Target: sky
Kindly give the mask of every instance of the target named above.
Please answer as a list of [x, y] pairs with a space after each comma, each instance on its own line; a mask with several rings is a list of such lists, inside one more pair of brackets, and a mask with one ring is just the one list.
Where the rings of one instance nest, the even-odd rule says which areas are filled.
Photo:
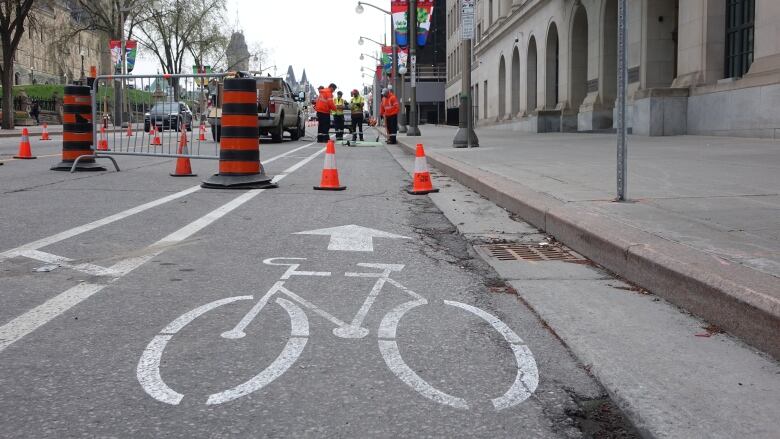
[[[269, 53], [266, 67], [276, 65], [276, 75], [285, 76], [289, 64], [293, 66], [296, 77], [299, 81], [305, 67], [308, 79], [315, 87], [333, 82], [342, 90], [362, 89], [363, 84], [369, 84], [372, 80], [361, 76], [361, 66], [368, 75], [377, 62], [367, 56], [363, 61], [359, 60], [361, 52], [377, 56], [381, 46], [367, 40], [362, 46], [357, 43], [361, 35], [381, 42], [390, 40], [390, 15], [367, 6], [362, 14], [355, 13], [358, 0], [228, 0], [228, 20], [233, 26], [237, 21], [250, 48], [253, 42], [259, 42]], [[139, 60], [134, 73], [156, 74], [157, 67], [151, 58], [143, 56], [143, 49], [139, 49]], [[369, 2], [385, 10], [390, 10], [390, 0], [377, 0]]]

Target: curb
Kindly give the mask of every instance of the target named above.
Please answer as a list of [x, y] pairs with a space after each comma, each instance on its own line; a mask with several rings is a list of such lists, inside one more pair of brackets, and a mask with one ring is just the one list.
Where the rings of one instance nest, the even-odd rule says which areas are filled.
[[[429, 163], [456, 180], [511, 212], [607, 269], [731, 333], [780, 360], [780, 291], [777, 278], [651, 234], [595, 212], [568, 204], [492, 173], [442, 155], [431, 150], [426, 152]], [[414, 148], [399, 138], [399, 144], [406, 153], [414, 154]]]

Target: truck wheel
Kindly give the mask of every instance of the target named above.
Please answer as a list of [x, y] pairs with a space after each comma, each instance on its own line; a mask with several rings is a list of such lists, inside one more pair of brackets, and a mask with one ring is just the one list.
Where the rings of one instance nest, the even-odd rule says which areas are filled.
[[301, 137], [301, 133], [300, 129], [301, 121], [300, 117], [299, 117], [296, 123], [296, 127], [290, 130], [291, 139], [292, 141], [296, 141]]
[[280, 119], [278, 127], [271, 132], [272, 141], [277, 142], [282, 142], [283, 140], [284, 128], [284, 116], [283, 113], [280, 117]]

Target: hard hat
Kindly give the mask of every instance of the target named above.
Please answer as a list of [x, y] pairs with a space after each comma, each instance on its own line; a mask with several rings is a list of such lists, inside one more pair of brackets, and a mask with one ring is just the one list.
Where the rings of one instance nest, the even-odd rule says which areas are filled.
[[329, 86], [329, 88], [333, 89], [334, 90], [338, 88], [336, 84], [335, 86], [335, 83], [331, 83]]
[[356, 89], [353, 89], [352, 92], [353, 94], [357, 94], [360, 92]]
[[387, 94], [388, 93], [388, 89], [387, 88], [383, 88], [381, 91], [381, 95], [383, 96]]

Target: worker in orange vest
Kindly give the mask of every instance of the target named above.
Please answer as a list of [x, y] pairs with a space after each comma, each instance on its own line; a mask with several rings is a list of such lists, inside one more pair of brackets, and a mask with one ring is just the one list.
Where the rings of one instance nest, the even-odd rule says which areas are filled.
[[318, 126], [318, 130], [317, 141], [321, 143], [326, 143], [329, 139], [330, 119], [331, 111], [335, 111], [336, 107], [333, 100], [333, 93], [338, 87], [332, 83], [327, 87], [318, 87], [319, 93], [315, 103], [315, 111], [317, 112]]
[[380, 116], [385, 118], [388, 135], [388, 139], [386, 143], [391, 144], [397, 144], [396, 136], [398, 128], [398, 114], [400, 110], [400, 105], [394, 93], [386, 88], [383, 88], [381, 92], [382, 98], [380, 109]]

